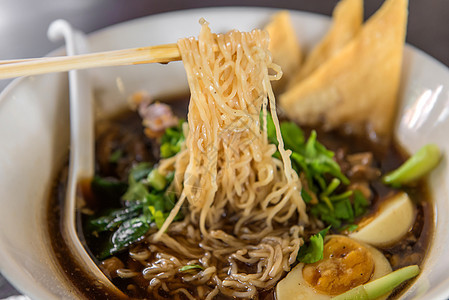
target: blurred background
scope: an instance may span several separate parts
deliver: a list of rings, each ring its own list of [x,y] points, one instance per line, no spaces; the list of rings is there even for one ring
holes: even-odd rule
[[[154,0],[0,0],[0,60],[7,59],[37,57],[43,56],[61,45],[50,42],[46,36],[48,25],[54,20],[60,18],[66,19],[75,27],[87,33],[124,21],[149,15],[170,11],[203,7],[224,6],[255,6],[272,7],[307,11],[321,14],[330,15],[338,0],[171,0],[160,1]],[[429,54],[449,67],[449,0],[409,0],[409,18],[407,42]],[[0,299],[19,294],[0,274]],[[365,17],[369,16],[379,7],[383,0],[365,0]],[[11,80],[0,80],[0,91],[8,84]]]

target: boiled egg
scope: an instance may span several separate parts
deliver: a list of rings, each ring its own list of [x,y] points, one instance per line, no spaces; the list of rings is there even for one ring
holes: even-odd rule
[[[276,299],[281,300],[313,300],[330,299],[335,296],[345,292],[357,286],[379,278],[393,271],[388,261],[382,253],[373,247],[345,236],[337,235],[326,236],[324,247],[324,256],[322,260],[312,264],[308,264],[300,263],[291,270],[284,279],[279,282],[276,287]],[[389,295],[385,295],[382,299],[386,299]]]
[[[377,247],[382,247],[390,245],[400,240],[411,228],[414,222],[416,213],[412,202],[408,195],[404,192],[400,192],[386,199],[380,206],[378,210],[373,216],[368,218],[360,223],[358,229],[349,235],[350,237]]]

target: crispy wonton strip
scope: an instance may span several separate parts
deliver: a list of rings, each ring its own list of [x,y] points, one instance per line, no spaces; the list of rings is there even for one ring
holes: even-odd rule
[[[321,122],[326,129],[345,128],[356,134],[364,134],[368,132],[373,140],[388,141],[391,135],[396,110],[405,35],[406,31],[408,0],[387,0],[383,5],[366,23],[358,36],[343,49],[315,71],[312,75],[290,89],[280,97],[280,104],[289,116],[302,124],[313,125]]]
[[[333,12],[333,21],[332,26],[327,34],[323,39],[310,53],[302,66],[297,72],[289,84],[291,86],[307,77],[318,67],[324,63],[330,58],[337,53],[355,37],[359,32],[362,26],[363,18],[363,0],[341,0],[335,8]]]
[[[283,74],[281,80],[272,82],[273,88],[276,89],[282,88],[288,80],[290,80],[293,75],[299,69],[302,59],[302,50],[291,22],[289,11],[281,11],[272,16],[270,23],[266,25],[265,29],[269,34],[270,38],[269,49],[272,55],[273,62],[281,67]]]

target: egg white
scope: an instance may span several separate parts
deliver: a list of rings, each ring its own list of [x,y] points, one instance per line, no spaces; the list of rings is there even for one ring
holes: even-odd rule
[[[333,296],[317,291],[304,279],[303,274],[304,263],[299,263],[288,273],[286,277],[277,284],[276,289],[276,299],[281,300],[324,300],[331,299]],[[384,255],[377,249],[365,243],[357,241],[362,246],[366,248],[371,253],[374,263],[374,270],[372,275],[370,281],[374,280],[392,272],[391,265]],[[338,235],[331,235],[325,238],[326,243],[331,237],[338,237]],[[386,295],[378,299],[385,299],[389,296]]]
[[[413,203],[407,194],[403,192],[400,192],[387,199],[382,203],[374,216],[366,221],[361,223],[358,229],[349,235],[352,238],[377,247],[382,247],[390,245],[400,240],[411,228],[414,222],[416,213]]]

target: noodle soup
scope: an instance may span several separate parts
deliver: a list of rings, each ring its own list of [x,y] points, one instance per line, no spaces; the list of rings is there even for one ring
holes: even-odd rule
[[[143,161],[157,163],[159,155],[156,143],[146,136],[139,115],[134,112],[125,112],[98,125],[101,132],[97,137],[96,147],[97,167],[97,175],[115,182],[126,181],[131,166]],[[145,239],[133,245],[130,249],[98,263],[117,286],[131,297],[144,298],[149,296],[147,290],[149,283],[142,271],[150,264],[164,257],[175,257],[180,261],[189,261],[189,257],[175,252],[161,244],[153,244]],[[395,269],[411,264],[421,264],[428,248],[431,235],[433,219],[430,196],[425,183],[421,183],[407,191],[416,205],[417,215],[411,231],[398,242],[381,250]],[[318,129],[319,140],[329,149],[335,152],[339,162],[343,167],[347,157],[359,153],[372,153],[374,158],[373,164],[383,172],[395,168],[404,162],[406,156],[400,148],[394,145],[385,152],[374,147],[365,140],[352,138],[336,133],[327,133]],[[88,298],[104,296],[105,291],[96,287],[77,266],[67,259],[68,252],[59,231],[59,211],[56,209],[64,199],[66,176],[62,176],[49,207],[49,221],[54,249],[61,264],[71,279],[84,294]],[[371,215],[391,191],[376,179],[370,182],[373,198],[372,204],[367,214]],[[197,290],[210,290],[210,283],[198,284],[183,283],[181,279],[176,277],[167,280],[166,285],[172,289],[182,286],[198,298]],[[92,210],[101,211],[109,208],[110,196],[100,193],[88,200],[89,206]],[[180,119],[186,117],[188,97],[167,100]],[[184,225],[176,239],[181,246],[194,252],[191,245],[199,241],[186,239],[187,233]],[[267,289],[258,289],[256,299],[273,299],[275,292],[274,286]],[[84,231],[88,247],[93,253],[98,252],[98,240]],[[231,231],[236,221],[232,217],[224,216],[223,231]],[[232,262],[246,273],[255,272],[254,265]],[[110,156],[119,149],[123,154],[119,160],[98,159]],[[286,224],[277,226],[275,230],[285,230],[298,219],[293,219]],[[216,268],[223,268],[224,263],[215,258]],[[317,231],[312,228],[305,228],[305,234],[313,234]],[[159,292],[162,298],[172,298],[169,293]],[[87,215],[80,212],[80,220],[87,221]],[[221,295],[215,299],[227,299],[227,295]],[[118,269],[129,270],[122,273],[117,273]],[[311,129],[305,128],[305,132],[311,133]],[[400,288],[394,295],[402,293]],[[155,252],[148,252],[150,248]],[[342,168],[349,170],[347,166]],[[285,272],[280,279],[284,278]]]
[[[136,93],[128,100],[141,119],[143,129],[138,126],[139,119],[128,115],[97,126],[97,173],[91,182],[79,184],[84,203],[79,213],[79,234],[86,242],[86,248],[106,275],[130,297],[193,299],[259,298],[296,299],[345,299],[352,294],[366,293],[368,298],[386,298],[400,293],[406,282],[419,274],[431,231],[432,216],[423,177],[439,163],[440,149],[434,144],[426,145],[407,160],[390,140],[399,80],[407,2],[403,0],[388,0],[341,51],[337,50],[303,80],[303,75],[280,95],[281,107],[289,118],[280,118],[270,81],[281,79],[282,69],[275,61],[279,57],[266,31],[256,29],[249,32],[230,31],[225,34],[213,34],[203,18],[199,37],[179,39],[178,44],[190,90],[188,109],[176,115],[177,106],[162,103],[143,92]],[[376,64],[373,70],[366,61],[378,47],[378,57],[388,56],[390,67]],[[360,78],[377,83],[376,78],[388,75],[391,79],[360,93]],[[396,28],[385,34],[385,40],[370,37],[389,21]],[[348,55],[361,63],[354,71],[347,60]],[[343,0],[339,6],[358,4],[361,0]],[[376,102],[386,98],[387,107]],[[278,21],[285,26],[285,14]],[[82,271],[68,265],[67,270]],[[363,46],[365,51],[352,53]],[[276,85],[280,92],[286,86]]]

